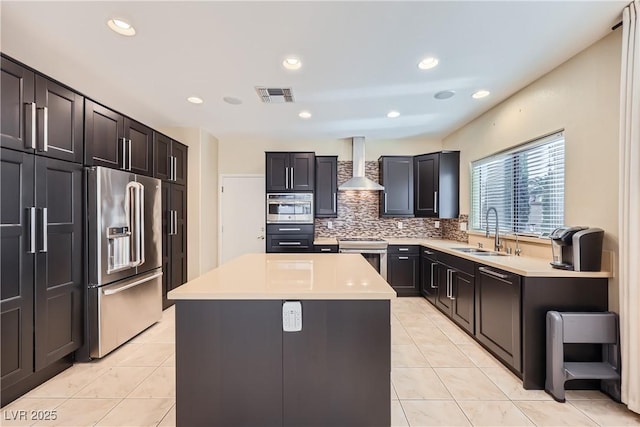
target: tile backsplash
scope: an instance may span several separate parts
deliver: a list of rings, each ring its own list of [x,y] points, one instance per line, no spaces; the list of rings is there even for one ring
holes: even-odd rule
[[[337,195],[338,209],[338,218],[315,218],[315,232],[317,237],[402,237],[425,238],[455,238],[455,240],[466,241],[466,233],[458,230],[458,219],[449,220],[440,218],[440,228],[435,228],[435,219],[427,218],[408,218],[404,217],[392,218],[379,218],[379,191],[352,191],[339,191]],[[352,177],[352,161],[338,161],[338,186]],[[377,161],[367,161],[365,167],[365,176],[374,181],[379,182],[379,166]],[[398,222],[402,222],[402,229],[398,229]],[[328,228],[328,222],[332,223],[333,228]]]

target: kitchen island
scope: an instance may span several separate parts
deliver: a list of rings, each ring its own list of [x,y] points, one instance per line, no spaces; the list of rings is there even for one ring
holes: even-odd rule
[[[363,257],[357,254],[247,254],[233,260],[170,292],[168,297],[176,301],[176,394],[177,426],[390,426],[390,301],[397,294]],[[301,302],[301,331],[284,332],[284,302]],[[295,330],[298,325],[294,316],[288,326]]]

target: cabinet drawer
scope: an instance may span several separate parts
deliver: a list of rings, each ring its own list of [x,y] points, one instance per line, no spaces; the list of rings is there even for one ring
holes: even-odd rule
[[[388,254],[405,254],[416,255],[420,254],[420,246],[416,245],[389,245],[387,249]]]
[[[313,234],[307,235],[287,235],[277,234],[275,235],[267,235],[267,243],[266,250],[268,253],[281,252],[291,252],[295,253],[302,252],[313,252]]]
[[[338,251],[338,245],[314,245],[314,252],[321,253],[337,253]]]
[[[474,262],[469,260],[445,253],[438,253],[438,261],[446,265],[447,266],[452,267],[465,273],[471,276],[474,276],[475,264]]]
[[[267,224],[267,234],[298,234],[296,235],[305,234],[314,234],[314,224]]]

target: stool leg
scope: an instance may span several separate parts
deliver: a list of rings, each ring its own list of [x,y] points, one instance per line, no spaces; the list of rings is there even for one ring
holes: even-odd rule
[[[553,311],[547,312],[546,323],[547,340],[546,345],[546,373],[545,390],[556,400],[560,402],[565,402],[565,392],[564,385],[565,381],[564,366],[563,327],[563,321],[559,312]]]

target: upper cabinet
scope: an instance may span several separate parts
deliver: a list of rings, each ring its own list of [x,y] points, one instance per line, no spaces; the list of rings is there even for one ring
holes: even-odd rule
[[[266,192],[291,192],[295,191],[304,192],[313,192],[315,184],[315,154],[312,152],[266,152]]]
[[[414,216],[414,192],[413,183],[414,177],[413,168],[414,164],[412,156],[384,156],[379,158],[380,174],[380,183],[384,186],[384,190],[380,192],[380,217],[410,217]]]
[[[134,173],[150,176],[153,174],[153,130],[135,121],[90,100],[85,100],[85,164],[91,166],[101,166],[130,171]]]
[[[459,214],[459,151],[451,152],[441,152],[414,156],[415,190],[415,216],[420,217],[451,218],[457,218]]]
[[[171,139],[165,135],[155,132],[154,134],[153,165],[153,176],[164,181],[171,182],[182,185],[186,185],[187,169],[187,153],[188,147]]]
[[[315,193],[315,217],[337,217],[337,156],[316,156],[315,161],[316,184]]]
[[[83,156],[83,97],[69,89],[26,68],[2,56],[1,63],[1,134],[0,143],[2,147],[43,155],[47,157],[81,163]]]

